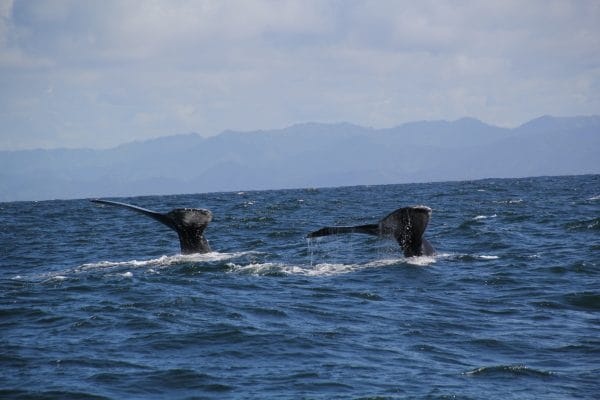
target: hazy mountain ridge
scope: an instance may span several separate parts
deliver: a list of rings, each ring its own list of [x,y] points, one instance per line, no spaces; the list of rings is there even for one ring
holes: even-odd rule
[[[513,129],[496,127],[471,118],[465,118],[454,121],[424,121],[407,123],[394,128],[380,129],[367,128],[346,123],[332,124],[304,123],[281,129],[246,132],[226,131],[214,137],[204,138],[194,133],[129,143],[105,150],[75,149],[0,151],[0,201],[208,192],[217,191],[396,183],[501,177],[600,173],[600,116],[559,118],[543,116]]]

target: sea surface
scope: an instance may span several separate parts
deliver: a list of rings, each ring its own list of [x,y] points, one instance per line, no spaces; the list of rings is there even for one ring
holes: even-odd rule
[[[162,212],[179,207],[210,208],[215,217],[205,232],[214,253],[180,256],[177,235],[151,219],[128,210],[94,204],[86,200],[0,203],[0,399],[445,399],[600,399],[600,175],[458,182],[144,197],[117,199]],[[398,207],[421,204],[434,209],[426,236],[438,251],[435,257],[404,258],[395,241],[355,234],[323,237],[308,242],[306,234],[323,226],[373,223]]]

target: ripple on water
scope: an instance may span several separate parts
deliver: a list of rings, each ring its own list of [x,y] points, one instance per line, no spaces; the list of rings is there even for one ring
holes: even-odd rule
[[[573,293],[565,295],[564,298],[565,302],[570,305],[584,310],[595,311],[600,311],[600,293],[590,292],[581,292],[579,293]]]
[[[598,391],[599,318],[600,304],[598,253],[598,176],[413,185],[400,185],[292,191],[205,194],[138,198],[135,202],[147,207],[205,206],[216,211],[206,234],[216,252],[177,256],[177,236],[136,215],[97,212],[84,201],[2,204],[14,211],[0,214],[10,227],[10,233],[0,227],[0,345],[0,398],[110,398],[232,398],[390,399],[405,398],[596,398]],[[303,235],[326,224],[370,224],[403,204],[428,203],[435,211],[426,233],[439,253],[434,257],[404,258],[393,240],[356,235],[307,242]]]
[[[522,377],[545,378],[550,378],[555,375],[553,372],[535,369],[524,365],[497,365],[493,366],[479,367],[462,373],[467,376],[491,378],[509,378]]]

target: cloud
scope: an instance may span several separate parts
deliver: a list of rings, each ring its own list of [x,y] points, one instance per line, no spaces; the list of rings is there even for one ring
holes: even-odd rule
[[[396,1],[122,1],[84,2],[74,0],[0,1],[0,83],[4,89],[0,95],[0,148],[75,146],[107,146],[131,140],[191,131],[210,136],[226,129],[270,128],[305,121],[345,121],[381,127],[419,119],[452,119],[470,115],[492,123],[514,125],[543,114],[590,114],[599,112],[600,50],[600,3],[593,1],[412,2]]]

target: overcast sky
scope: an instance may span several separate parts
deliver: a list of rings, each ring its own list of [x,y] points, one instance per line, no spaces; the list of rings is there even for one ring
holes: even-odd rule
[[[210,137],[226,129],[245,130],[280,128],[299,122],[347,122],[380,128],[417,120],[457,119],[468,115],[496,125],[512,127],[544,114],[560,116],[600,114],[600,1],[508,1],[352,1],[172,1],[82,0],[22,1],[0,0],[0,149],[72,147],[106,147],[134,140],[191,132]]]

